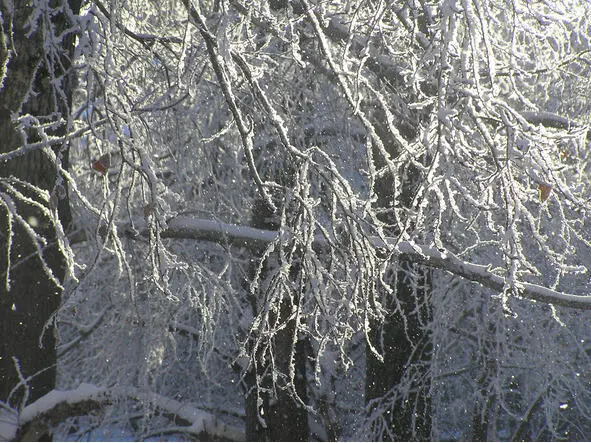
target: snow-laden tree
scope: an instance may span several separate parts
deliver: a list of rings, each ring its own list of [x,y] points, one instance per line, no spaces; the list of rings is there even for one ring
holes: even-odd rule
[[[69,237],[77,264],[77,279],[69,279],[58,315],[60,386],[74,391],[54,395],[44,406],[22,410],[26,419],[40,414],[53,424],[59,420],[55,405],[65,401],[83,406],[67,409],[70,415],[101,407],[96,417],[70,418],[59,431],[81,434],[99,423],[131,428],[139,438],[162,434],[283,439],[406,439],[449,438],[495,439],[588,438],[588,333],[584,319],[591,304],[588,294],[588,123],[589,27],[586,2],[535,3],[520,1],[363,2],[253,1],[112,2],[95,0],[82,5],[74,63],[79,80],[72,111],[71,172],[62,171],[68,183],[75,229]],[[25,139],[21,150],[41,148]]]

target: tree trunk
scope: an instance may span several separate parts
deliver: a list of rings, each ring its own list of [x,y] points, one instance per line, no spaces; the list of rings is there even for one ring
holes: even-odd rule
[[[294,395],[293,388],[289,386],[289,381],[280,377],[273,383],[272,370],[284,375],[288,374],[291,363],[291,353],[296,324],[294,320],[289,320],[286,327],[276,332],[271,339],[273,352],[274,368],[273,370],[264,355],[256,355],[258,363],[256,371],[252,368],[245,378],[248,390],[246,401],[246,441],[308,441],[309,435],[307,411]],[[302,402],[307,402],[306,353],[305,341],[298,340],[296,344],[295,357],[295,392]],[[254,204],[251,226],[256,228],[272,230],[278,230],[278,225],[272,212],[261,199]],[[278,309],[279,323],[287,320],[292,312],[291,302],[284,299]],[[253,315],[257,315],[262,295],[252,294]],[[290,275],[296,280],[298,269],[294,266]],[[259,378],[259,389],[255,382]],[[297,304],[297,296],[293,299]],[[262,404],[257,403],[262,399]]]
[[[58,246],[55,223],[68,227],[71,218],[66,187],[59,179],[56,167],[47,152],[37,148],[19,156],[3,160],[0,169],[0,400],[16,407],[21,407],[47,393],[55,387],[56,367],[55,334],[53,316],[60,303],[61,289],[50,276],[49,269],[57,281],[62,282],[65,276],[65,260]],[[48,2],[47,7],[54,9],[52,17],[53,32],[62,38],[60,48],[52,47],[57,53],[44,54],[50,38],[48,24],[43,22],[50,14],[41,14],[35,27],[28,27],[27,22],[34,11],[29,2],[15,1],[14,10],[8,9],[4,1],[1,6],[2,18],[2,61],[8,60],[0,96],[0,154],[6,154],[24,145],[43,141],[43,134],[58,136],[65,134],[71,99],[73,77],[69,71],[74,49],[74,34],[66,30],[72,27],[65,13],[58,9],[62,2]],[[67,167],[68,156],[67,145],[48,146],[57,156],[63,167]],[[16,119],[28,114],[38,121],[18,131]],[[69,6],[75,15],[81,6],[79,0],[70,0]],[[61,95],[54,90],[61,83]],[[57,211],[60,221],[55,220]]]
[[[371,413],[377,408],[381,408],[380,415],[386,427],[378,437],[382,440],[426,441],[431,439],[431,426],[430,381],[427,373],[431,354],[431,338],[425,329],[425,322],[429,315],[429,307],[422,298],[426,296],[425,281],[415,290],[407,280],[407,272],[414,266],[408,262],[402,262],[398,273],[395,293],[386,301],[386,308],[390,313],[382,325],[373,323],[370,338],[384,358],[381,362],[370,350],[366,350],[366,380],[365,389],[366,401],[378,400],[378,403],[371,407]],[[392,403],[388,398],[388,394],[406,380],[407,371],[413,371],[414,377],[409,381],[410,387],[408,397],[405,401],[399,398]],[[404,312],[395,312],[397,302]],[[427,272],[418,268],[418,272]],[[385,401],[380,405],[380,398]],[[422,279],[428,280],[425,274]]]
[[[432,348],[431,337],[427,329],[431,316],[431,310],[429,297],[430,273],[429,269],[401,259],[391,272],[395,273],[393,294],[384,294],[384,307],[388,313],[384,323],[372,322],[369,338],[383,358],[381,362],[368,346],[366,352],[366,366],[365,397],[371,417],[378,413],[383,426],[374,437],[383,440],[395,439],[405,441],[420,440],[431,440],[431,413],[429,368]],[[395,226],[387,211],[393,208],[394,178],[386,174],[376,180],[374,189],[377,197],[376,206],[382,213],[382,222]],[[396,143],[387,127],[385,117],[379,110],[373,110],[376,132],[394,159],[397,151]],[[400,204],[404,207],[410,207],[419,179],[418,172],[411,168],[404,180]],[[414,371],[407,401],[399,399],[392,403],[388,397],[403,382],[409,371]],[[408,126],[398,128],[404,137],[410,140],[417,136],[416,131]],[[381,155],[375,148],[373,157],[376,161],[376,170],[384,166],[380,161]],[[388,233],[397,236],[399,232]]]

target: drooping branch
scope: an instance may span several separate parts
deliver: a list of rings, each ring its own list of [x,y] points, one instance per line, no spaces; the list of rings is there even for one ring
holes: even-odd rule
[[[22,428],[36,420],[43,420],[53,425],[61,422],[69,417],[84,414],[114,402],[116,400],[127,399],[150,404],[165,415],[170,417],[178,426],[174,427],[175,432],[189,434],[199,438],[206,434],[207,439],[215,439],[235,441],[241,441],[245,439],[243,430],[225,424],[212,414],[170,398],[150,392],[146,392],[130,387],[122,387],[106,389],[90,384],[81,384],[78,388],[67,391],[54,390],[23,409],[19,415],[15,410],[8,409],[0,410],[0,439],[7,441],[13,440]]]
[[[250,171],[262,196],[271,209],[277,210],[258,172],[253,155],[253,142],[252,121],[249,129],[247,122],[239,108],[233,90],[232,82],[229,77],[228,68],[225,61],[220,53],[217,39],[210,31],[207,26],[206,21],[199,10],[193,6],[191,0],[182,0],[193,22],[197,27],[205,43],[209,59],[229,109],[232,114],[242,142]]]
[[[424,245],[419,245],[411,241],[401,241],[397,243],[394,238],[387,237],[383,239],[372,235],[370,239],[374,247],[386,249],[395,255],[413,262],[419,263],[446,271],[482,285],[499,292],[511,289],[509,284],[505,278],[492,272],[488,266],[467,262],[461,259],[451,252]],[[207,240],[220,243],[227,243],[240,246],[246,246],[274,241],[279,235],[277,231],[266,230],[185,216],[178,216],[169,221],[167,229],[161,233],[162,237]],[[514,288],[518,296],[535,301],[584,310],[591,310],[591,296],[587,296],[564,293],[542,286],[526,282],[519,282]],[[319,245],[328,245],[324,237],[317,235],[314,242]]]

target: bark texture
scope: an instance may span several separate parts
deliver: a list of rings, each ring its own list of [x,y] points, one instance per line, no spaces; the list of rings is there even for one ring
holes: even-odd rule
[[[431,316],[430,297],[430,270],[401,257],[392,271],[393,294],[384,294],[383,304],[388,313],[383,323],[372,322],[370,339],[383,358],[379,359],[368,347],[366,351],[366,371],[365,396],[369,409],[370,416],[381,413],[380,419],[373,422],[381,424],[375,431],[381,440],[420,441],[431,440],[431,426],[430,377],[429,373],[432,345],[428,327]],[[399,234],[389,212],[395,204],[392,197],[394,186],[394,177],[385,173],[375,183],[376,206],[383,211],[382,220],[394,228],[390,234],[395,237]],[[398,147],[386,124],[386,117],[378,110],[374,110],[373,115],[377,134],[392,157],[397,158]],[[409,168],[406,177],[402,178],[402,191],[399,206],[410,208],[420,177],[419,172]],[[406,400],[391,396],[402,383],[412,384]],[[398,129],[408,141],[417,137],[416,130],[402,122]],[[383,167],[380,153],[375,148],[376,169]]]
[[[287,323],[285,327],[275,333],[271,339],[271,346],[274,351],[274,370],[281,374],[289,374],[289,367],[293,363],[295,367],[295,386],[290,386],[289,380],[279,377],[273,382],[272,366],[264,355],[257,355],[258,367],[250,371],[245,378],[248,391],[246,401],[246,441],[309,441],[308,412],[294,395],[293,388],[301,401],[307,404],[306,367],[306,348],[304,340],[298,340],[295,347],[294,361],[292,362],[292,352],[296,325],[294,320],[288,320],[293,307],[289,300],[283,299],[279,308],[277,320],[281,323]],[[252,226],[260,229],[275,230],[279,227],[271,210],[262,199],[257,201],[253,209]],[[252,305],[256,316],[265,292],[252,294]],[[290,275],[294,280],[298,278],[299,268],[294,265]],[[293,303],[298,303],[298,297],[294,297]],[[256,382],[257,376],[259,380],[258,393]]]
[[[0,400],[19,408],[37,399],[54,388],[56,372],[55,336],[53,315],[60,303],[61,289],[50,277],[47,268],[60,283],[65,278],[65,260],[58,246],[55,225],[57,212],[64,228],[70,224],[70,216],[66,185],[59,179],[52,152],[63,166],[67,168],[68,153],[66,144],[52,145],[48,143],[45,148],[32,150],[15,157],[5,158],[0,162]],[[74,28],[71,18],[79,11],[80,1],[48,1],[33,9],[29,2],[15,1],[13,9],[9,9],[6,2],[2,2],[1,11],[2,32],[0,61],[7,62],[0,74],[4,75],[0,98],[0,154],[6,154],[28,144],[44,141],[45,135],[57,136],[66,134],[73,82],[70,69],[74,48]],[[50,37],[50,25],[53,29],[54,38]]]

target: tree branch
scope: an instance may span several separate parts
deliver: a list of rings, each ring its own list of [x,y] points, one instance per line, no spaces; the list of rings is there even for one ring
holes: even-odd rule
[[[206,434],[207,439],[215,439],[235,441],[244,441],[244,431],[221,422],[216,416],[205,411],[164,396],[130,387],[105,389],[89,384],[81,384],[78,388],[68,391],[54,390],[23,409],[20,414],[13,410],[4,409],[0,411],[0,440],[13,440],[21,429],[30,423],[37,420],[44,420],[53,425],[61,422],[68,417],[86,414],[90,411],[124,398],[149,403],[171,417],[182,426],[174,427],[177,432],[190,434],[199,438]]]
[[[491,272],[488,266],[463,261],[452,252],[423,245],[418,245],[411,241],[398,242],[393,238],[387,237],[383,239],[371,235],[370,240],[374,247],[387,250],[400,257],[413,262],[440,269],[467,279],[499,292],[507,290],[509,285],[504,277]],[[277,231],[266,230],[185,216],[178,216],[168,221],[168,228],[161,233],[162,237],[206,240],[221,243],[223,242],[239,246],[247,246],[274,241],[278,235]],[[591,296],[585,296],[565,293],[553,290],[546,287],[526,282],[519,282],[516,288],[520,297],[544,303],[548,303],[560,306],[585,310],[591,310]],[[328,245],[324,237],[317,235],[314,242],[319,245]]]
[[[567,118],[560,115],[544,111],[536,112],[530,111],[526,111],[521,113],[528,123],[534,125],[541,125],[547,128],[564,129],[581,128],[581,125]],[[586,139],[591,141],[591,130],[586,131]]]

